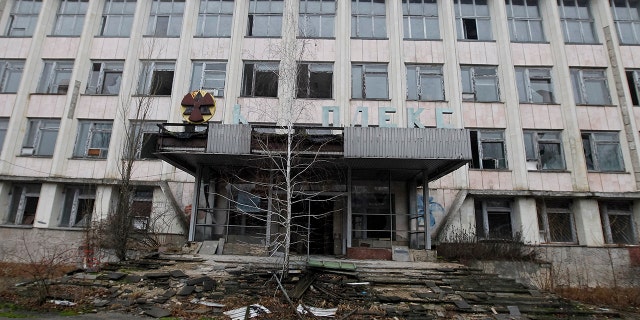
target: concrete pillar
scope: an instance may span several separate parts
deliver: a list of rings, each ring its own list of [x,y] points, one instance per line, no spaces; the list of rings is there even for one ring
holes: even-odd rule
[[[515,227],[513,230],[520,233],[524,242],[527,243],[539,243],[539,230],[536,207],[536,203],[534,198],[516,198],[512,212],[512,223]]]
[[[573,209],[576,227],[576,231],[578,238],[579,245],[594,246],[600,246],[604,245],[604,237],[599,209],[597,201],[592,199],[578,199],[574,202]]]

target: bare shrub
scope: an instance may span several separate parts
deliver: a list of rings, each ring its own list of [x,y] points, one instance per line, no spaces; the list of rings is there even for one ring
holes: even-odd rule
[[[465,229],[455,229],[445,233],[445,235],[436,246],[437,254],[447,260],[469,261],[478,260],[499,260],[522,261],[535,261],[537,258],[537,253],[534,248],[525,245],[521,234],[517,233],[511,238],[497,238],[481,239],[474,233]]]

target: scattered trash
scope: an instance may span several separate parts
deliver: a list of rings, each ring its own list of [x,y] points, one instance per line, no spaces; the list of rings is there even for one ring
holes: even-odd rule
[[[248,318],[252,318],[265,313],[272,313],[267,308],[258,304],[254,304],[247,307],[243,307],[227,311],[222,313],[228,316],[233,320],[240,320],[245,319],[245,314],[247,314],[247,308],[249,309],[248,314],[249,314]]]
[[[62,300],[51,300],[48,302],[53,303],[56,305],[67,306],[74,306],[77,304],[75,303],[70,301]]]
[[[355,286],[360,285],[370,285],[370,282],[355,282],[351,283],[346,283],[347,285],[351,285]]]
[[[195,298],[190,301],[191,303],[204,305],[210,307],[214,307],[221,308],[225,306],[224,304],[220,304],[218,303],[206,301],[204,300],[200,300],[196,298]]]
[[[297,308],[297,312],[304,315],[308,313],[309,311],[313,316],[322,317],[334,317],[337,311],[337,308],[319,308],[307,306],[303,306],[302,304],[299,304]]]

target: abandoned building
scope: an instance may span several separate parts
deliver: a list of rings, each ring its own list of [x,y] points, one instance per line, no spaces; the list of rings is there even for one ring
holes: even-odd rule
[[[516,237],[554,253],[555,261],[587,259],[603,248],[614,248],[615,262],[622,266],[639,266],[640,194],[640,17],[638,0],[350,0],[43,0],[0,1],[0,165],[1,243],[10,244],[26,233],[41,233],[47,240],[80,241],[83,228],[89,221],[103,219],[114,205],[122,158],[134,156],[136,192],[132,200],[142,214],[136,218],[136,228],[187,235],[190,241],[223,238],[228,242],[268,247],[271,233],[268,213],[274,205],[263,196],[272,178],[258,161],[268,154],[264,142],[282,135],[283,107],[296,105],[295,132],[303,134],[314,159],[324,163],[322,183],[299,185],[297,191],[309,196],[295,198],[292,210],[308,217],[294,223],[304,229],[297,252],[343,255],[351,248],[389,249],[394,244],[420,249],[460,231],[485,239]],[[183,124],[194,106],[181,104],[186,93],[201,89],[215,97],[215,105],[203,109],[207,116],[195,124]],[[157,145],[141,145],[135,155],[123,155],[123,144],[133,128],[141,128]],[[189,228],[175,222],[189,216]],[[283,72],[293,62],[298,72]]]

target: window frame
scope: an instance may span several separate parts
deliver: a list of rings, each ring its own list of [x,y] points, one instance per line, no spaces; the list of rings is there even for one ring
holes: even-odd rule
[[[279,77],[279,62],[275,61],[245,61],[243,65],[243,76],[241,96],[244,97],[278,97]],[[262,84],[257,84],[256,80],[267,81],[265,88],[264,89]],[[261,95],[262,90],[268,93],[268,95]],[[275,87],[270,86],[275,82]],[[251,67],[251,71],[247,69]],[[269,82],[269,80],[277,80]]]
[[[539,228],[540,239],[542,239],[543,243],[552,244],[560,243],[561,244],[578,244],[578,240],[574,215],[572,210],[573,206],[571,199],[552,199],[540,198],[536,200],[537,215]],[[555,223],[550,223],[550,221],[555,222],[558,220],[550,219],[550,215],[555,216],[565,215],[565,219],[568,219],[570,230],[562,230],[561,235],[570,234],[568,241],[563,241],[557,238],[557,228],[562,225]]]
[[[227,38],[231,36],[231,32],[233,20],[233,16],[235,3],[234,0],[201,0],[199,8],[196,32],[195,31],[194,37],[208,37]],[[217,12],[209,12],[211,2],[212,3],[219,3]],[[210,27],[207,21],[212,18],[215,18],[215,27]],[[228,3],[231,2],[231,7],[230,11],[224,9],[225,7],[224,3]],[[228,20],[227,24],[224,20]]]
[[[60,0],[60,4],[57,11],[55,21],[54,28],[52,34],[54,36],[68,36],[76,37],[81,35],[84,24],[85,17],[87,12],[89,0]],[[71,19],[72,23],[72,28],[68,31],[62,28],[67,19]],[[78,2],[77,10],[74,12],[67,12],[74,9],[68,9],[71,2]]]
[[[599,42],[595,26],[595,21],[591,12],[590,4],[589,0],[557,0],[560,20],[564,38],[566,44],[598,44]],[[580,35],[573,35],[570,31],[569,25],[575,24],[579,24]],[[576,10],[567,10],[564,2],[568,2],[573,1],[574,5],[570,6]],[[585,38],[585,25],[588,26],[592,39]],[[581,16],[580,11],[581,6],[582,7],[586,8],[586,17]],[[567,12],[573,12],[577,12],[575,17],[570,16]]]
[[[334,63],[304,62],[300,62],[297,66],[296,93],[296,98],[307,99],[332,99],[334,91],[333,87]],[[322,83],[322,81],[313,81],[316,74],[319,78],[322,75],[330,75],[329,88],[328,87],[329,96],[323,96],[314,92],[326,92],[327,90],[314,91],[312,88],[314,83]],[[312,67],[319,68],[314,71]],[[330,68],[330,71],[326,70]]]
[[[114,0],[105,0],[104,6],[101,18],[100,28],[97,36],[104,37],[129,37],[131,32],[136,8],[137,0],[115,0],[118,2],[123,3],[120,10],[116,12],[113,5]],[[111,26],[115,27],[116,30],[111,31]]]
[[[626,201],[608,201],[599,201],[599,206],[602,223],[604,238],[606,244],[627,245],[638,245],[638,238],[633,211],[633,203]],[[626,238],[625,241],[617,241],[621,238],[617,235],[622,232],[613,232],[612,228],[612,224],[615,224],[615,220],[610,216],[623,216],[628,217],[629,230],[626,230],[629,234],[622,236]],[[626,210],[620,207],[623,206],[627,206]],[[613,238],[615,234],[616,239]]]
[[[42,0],[14,0],[10,11],[5,35],[8,37],[32,37],[34,33],[39,17],[42,5]],[[26,28],[15,27],[24,21],[26,21]],[[26,5],[27,2],[32,3],[31,7]],[[18,30],[24,30],[22,33],[18,34]],[[23,12],[22,10],[23,6],[27,9]]]
[[[277,38],[281,37],[282,33],[284,6],[284,0],[249,0],[249,9],[247,23],[247,28],[246,37]],[[259,19],[261,20],[266,18],[266,28],[260,28],[260,26],[256,20]],[[268,2],[265,9],[258,5],[259,2]]]
[[[33,225],[35,221],[41,188],[41,184],[29,183],[25,183],[23,184],[16,184],[12,186],[9,202],[9,206],[4,224],[10,225],[23,226]],[[25,211],[29,205],[29,198],[34,199],[35,197],[35,211],[31,214],[26,215]]]
[[[633,107],[634,106],[640,106],[640,70],[634,69],[625,69],[625,73],[630,94]]]
[[[613,19],[620,44],[623,45],[640,45],[640,15],[637,8],[640,4],[638,0],[630,0],[634,2],[635,2],[635,8],[631,5],[629,0],[611,0],[610,2]],[[628,25],[628,30],[632,39],[629,41],[626,40],[627,36],[623,37],[622,26],[624,25]],[[624,6],[616,6],[622,2],[624,2]],[[626,11],[624,15],[618,10],[622,11],[622,10]]]
[[[223,61],[205,60],[198,60],[192,62],[192,74],[190,88],[191,91],[198,90],[205,90],[215,97],[223,97],[224,95],[226,80],[226,74],[227,62]],[[221,85],[208,87],[210,86],[205,85],[208,81],[215,82],[221,82]],[[217,69],[207,69],[208,66],[214,66],[219,68]],[[212,78],[207,77],[208,75]]]
[[[96,188],[92,185],[69,185],[64,187],[64,200],[59,223],[59,227],[76,228],[87,227],[91,221],[95,208]],[[81,200],[91,204],[91,210],[87,212],[79,212],[81,203]]]
[[[36,93],[43,94],[53,94],[64,95],[68,93],[70,89],[72,76],[74,65],[74,60],[43,60],[44,64],[41,77],[39,81]],[[62,77],[58,79],[62,75],[68,75],[68,77]],[[64,84],[65,80],[67,80],[68,84]]]
[[[484,170],[508,170],[508,165],[506,143],[504,132],[504,130],[484,129],[470,129],[470,136],[472,155],[472,161],[470,164],[470,168]],[[483,145],[485,143],[501,143],[503,158],[493,158],[485,157]],[[485,160],[493,160],[493,168],[488,168],[485,164]],[[500,134],[500,138],[488,136],[491,134]],[[483,137],[483,133],[488,137]],[[491,161],[486,163],[492,163]]]
[[[336,38],[335,37],[336,0],[300,0],[298,22],[298,38],[309,38],[332,39]],[[317,20],[317,29],[321,30],[315,34],[309,31],[309,26],[316,26],[316,23],[312,23],[313,20]],[[319,10],[316,11],[310,10],[310,2],[319,3]],[[331,20],[325,24],[324,20]],[[332,5],[327,4],[332,2]],[[328,25],[331,27],[324,27]]]
[[[130,137],[135,140],[133,141],[136,145],[126,151],[129,153],[133,150],[135,153],[132,159],[139,160],[158,160],[157,156],[153,155],[148,156],[144,155],[150,147],[155,151],[155,145],[157,141],[157,137],[156,135],[159,131],[158,124],[162,124],[162,121],[142,120],[144,121],[136,120],[130,120],[130,127],[129,131]],[[131,158],[131,154],[125,155],[129,160]]]
[[[471,5],[473,9],[471,13],[467,13],[465,9],[463,9],[463,5],[461,0],[454,0],[454,6],[457,38],[457,40],[478,41],[493,41],[493,32],[491,28],[491,12],[486,0],[471,0],[472,4],[464,4],[467,5]],[[475,26],[475,30],[468,30],[467,25],[471,28],[471,20],[473,20],[473,25]],[[480,31],[480,25],[487,29],[481,32]],[[484,4],[477,4],[477,2],[484,2]],[[483,5],[486,8],[482,8]]]
[[[50,118],[29,118],[27,124],[27,128],[25,136],[22,143],[21,156],[48,157],[52,157],[55,151],[55,147],[60,127],[60,119]],[[45,137],[51,134],[53,135],[53,139],[45,140]],[[51,147],[50,152],[41,150],[44,147]]]
[[[19,88],[23,73],[24,70],[25,60],[0,60],[0,93],[4,94],[9,93],[17,93]],[[17,74],[17,80],[15,76]]]
[[[146,36],[150,37],[167,38],[175,38],[180,37],[183,25],[183,16],[185,11],[186,1],[184,0],[153,0],[151,6],[147,28]],[[172,9],[166,12],[161,10],[161,3],[165,3],[170,1]]]
[[[385,0],[355,0],[351,0],[351,39],[387,39],[387,33],[386,4]],[[370,27],[370,34],[366,33],[363,27],[367,24],[367,20]],[[367,12],[361,12],[364,6],[371,9]],[[368,6],[360,5],[360,1],[366,2]],[[382,14],[379,10],[381,3],[383,10]],[[380,20],[385,23],[380,24]]]
[[[500,93],[498,73],[497,66],[462,65],[460,65],[462,85],[462,100],[470,102],[500,102]],[[492,86],[496,89],[491,91],[495,94],[496,99],[479,99],[479,88],[483,88],[479,84],[480,80],[489,80],[494,79]],[[480,70],[488,70],[493,68],[493,75],[478,74]],[[465,72],[468,72],[468,79],[465,75]],[[466,87],[467,83],[469,87]],[[487,84],[482,84],[483,86]]]
[[[604,172],[602,173],[611,172],[616,173],[625,172],[625,167],[623,154],[618,132],[606,131],[608,132],[600,131],[599,132],[593,131],[582,131],[581,135],[587,170],[590,172]],[[616,149],[616,155],[620,167],[616,169],[611,169],[603,168],[600,159],[601,152],[598,152],[599,148],[597,147],[605,145],[614,146]],[[605,136],[615,137],[613,139],[605,140],[601,138]],[[610,151],[605,153],[610,154]]]
[[[570,68],[570,74],[572,82],[572,88],[577,105],[612,105],[612,98],[605,69],[589,68]],[[600,97],[604,103],[593,103],[589,100],[593,100],[595,90],[588,89],[586,84],[590,82],[596,82],[600,83],[601,88],[606,91],[606,97]],[[594,74],[594,76],[585,75],[585,73],[589,73]],[[595,72],[599,72],[600,76],[595,76]]]
[[[79,120],[77,134],[74,146],[73,159],[107,159],[109,148],[113,127],[113,121],[105,120]],[[108,140],[106,147],[98,145],[98,146],[93,145],[97,135],[106,135]]]
[[[474,201],[474,213],[476,221],[476,237],[482,240],[505,239],[514,239],[515,232],[513,214],[513,200],[506,198],[476,198]],[[498,215],[509,215],[509,226],[510,236],[503,236],[500,232],[496,232],[492,226],[490,216],[495,216]],[[504,228],[505,227],[500,225],[498,229]]]
[[[120,92],[121,85],[124,67],[124,61],[91,61],[91,68],[85,94],[92,95],[118,95]],[[104,84],[109,76],[110,75],[115,75],[116,84],[109,86]],[[117,92],[109,92],[114,89]],[[100,70],[95,70],[97,66]],[[113,89],[109,88],[113,86]]]
[[[566,164],[562,139],[562,132],[558,130],[523,130],[523,136],[525,148],[525,158],[528,164],[536,163],[536,168],[534,169],[527,165],[527,170],[540,171],[566,171]],[[547,162],[542,159],[545,149],[541,148],[541,144],[549,145],[554,144],[558,144],[559,156],[561,163],[559,168],[551,167],[553,168],[546,168]],[[530,136],[531,145],[527,144],[528,136]],[[557,137],[553,138],[548,135],[557,135]],[[546,133],[547,137],[541,137],[541,135],[545,135]],[[531,157],[532,155],[536,157]]]
[[[545,42],[545,37],[542,16],[540,15],[539,4],[538,0],[518,0],[523,2],[522,6],[525,14],[522,16],[517,16],[514,9],[513,0],[505,0],[505,2],[511,42],[518,42],[541,43]],[[518,25],[522,25],[526,26],[525,30],[526,32],[522,34],[519,32]],[[534,25],[538,27],[539,32],[533,30],[532,25]],[[535,15],[533,11],[535,7]]]
[[[0,152],[1,152],[4,145],[4,141],[6,137],[8,129],[9,122],[9,118],[1,117],[0,118]]]
[[[153,199],[154,187],[149,187],[137,186],[132,190],[130,202],[131,210],[133,215],[132,220],[132,227],[134,231],[141,232],[148,231],[150,226],[150,222],[153,209]],[[141,206],[149,206],[149,211],[145,213],[142,213],[137,209]]]
[[[556,102],[553,84],[553,79],[550,68],[538,67],[516,67],[515,69],[518,89],[519,103],[538,104],[555,104]],[[534,90],[535,86],[533,86],[534,81],[545,81],[550,89],[548,101],[544,101],[546,100],[544,95],[538,93]],[[536,94],[542,97],[542,101],[535,101]],[[543,72],[547,73],[544,75],[540,74]]]
[[[420,7],[419,11],[414,1],[402,0],[403,20],[403,40],[437,40],[441,39],[439,23],[438,9],[437,0],[420,0]],[[420,32],[414,32],[414,27],[421,27]],[[422,36],[415,36],[417,33],[422,33]],[[434,12],[433,7],[435,7],[435,13],[429,13]],[[414,23],[415,20],[419,20],[415,24]],[[433,30],[436,32],[429,32]]]
[[[171,61],[143,60],[141,63],[140,76],[137,89],[136,94],[142,96],[170,96],[173,92],[172,88],[175,75],[175,62]],[[171,72],[171,83],[166,87],[162,82],[158,83],[162,78],[160,73],[164,73],[165,72]],[[166,93],[167,87],[170,91]],[[155,89],[151,88],[153,87],[158,87]]]
[[[352,92],[351,99],[366,100],[390,100],[388,65],[385,63],[352,63],[351,68],[351,76]],[[382,96],[369,97],[374,93],[379,94],[378,90],[367,91],[367,79],[374,79],[383,74],[385,78],[384,95]],[[358,72],[360,75],[359,79],[356,78],[356,69],[361,69]],[[380,70],[374,70],[380,67],[384,67],[384,71]],[[360,91],[358,95],[356,91]],[[356,87],[356,80],[358,84]],[[360,88],[360,90],[355,89]],[[372,80],[368,82],[374,81]]]
[[[442,65],[432,64],[433,65],[423,64],[406,64],[407,88],[406,100],[411,101],[445,101],[445,96],[444,75],[442,69]],[[424,94],[422,82],[424,81],[423,77],[439,80],[440,96],[433,98],[428,97]],[[411,74],[415,74],[413,78]]]

